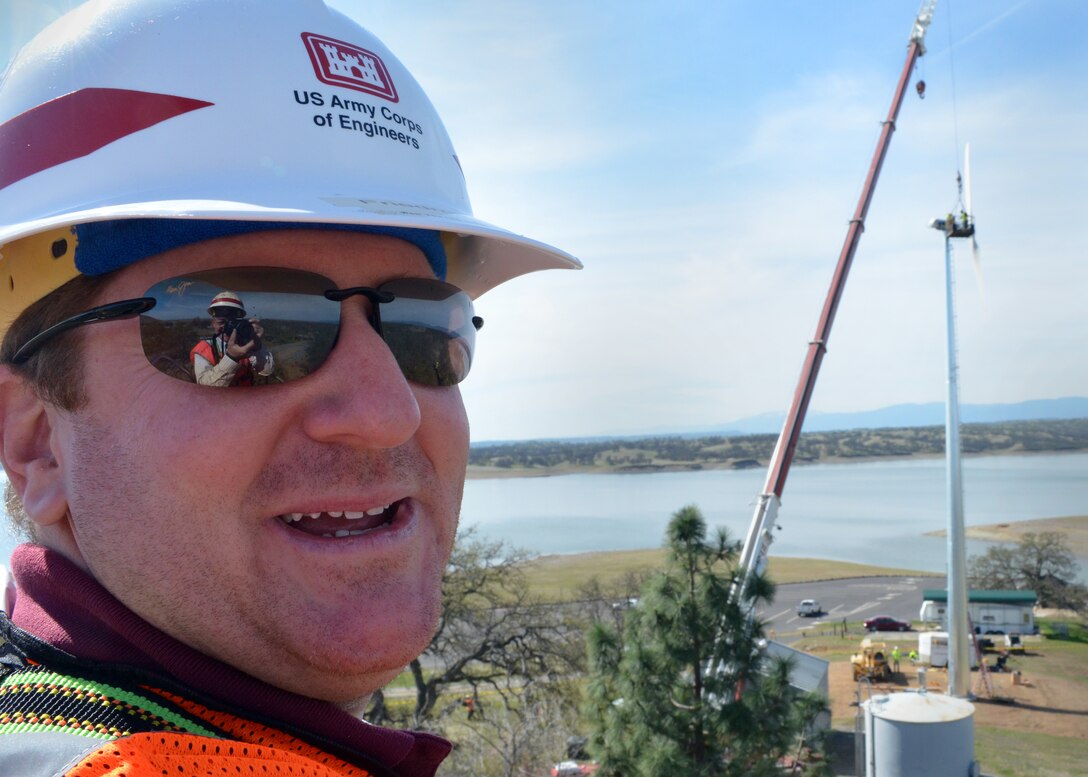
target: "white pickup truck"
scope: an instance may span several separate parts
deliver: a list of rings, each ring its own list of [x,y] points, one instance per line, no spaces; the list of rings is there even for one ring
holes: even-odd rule
[[[797,615],[800,617],[816,617],[822,614],[823,611],[818,601],[811,599],[805,599],[800,602],[797,609]]]

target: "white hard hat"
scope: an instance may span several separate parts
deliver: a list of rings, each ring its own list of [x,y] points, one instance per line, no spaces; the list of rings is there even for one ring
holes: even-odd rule
[[[240,296],[234,292],[224,290],[215,295],[211,301],[208,308],[209,315],[215,317],[215,309],[227,308],[239,311],[238,316],[245,316],[245,310],[244,304]]]
[[[0,81],[0,327],[28,305],[79,273],[100,274],[185,242],[251,229],[312,224],[390,233],[419,243],[433,263],[447,262],[445,277],[474,297],[510,278],[539,269],[581,267],[568,253],[475,219],[472,213],[459,161],[435,109],[407,69],[370,32],[318,0],[91,0],[50,25],[17,55]]]

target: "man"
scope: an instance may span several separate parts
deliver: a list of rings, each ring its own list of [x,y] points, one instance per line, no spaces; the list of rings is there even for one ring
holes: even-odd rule
[[[211,337],[201,339],[189,353],[195,381],[201,385],[216,386],[254,385],[256,375],[267,377],[274,372],[274,360],[271,353],[262,344],[263,330],[257,319],[247,319],[244,302],[235,292],[223,290],[213,297],[208,307],[213,333]]]
[[[12,554],[15,602],[0,628],[0,775],[170,774],[433,775],[450,744],[432,735],[380,729],[357,720],[367,698],[427,646],[440,610],[440,582],[454,540],[467,457],[468,425],[457,384],[467,375],[479,325],[471,300],[506,279],[534,270],[580,266],[572,256],[473,218],[457,156],[433,107],[406,69],[373,35],[316,0],[93,0],[52,25],[20,52],[0,83],[0,269],[0,457],[10,483],[9,508],[30,540]],[[209,389],[176,368],[185,363],[212,294],[227,288],[260,306],[262,327],[276,334],[276,383]]]
[[[896,674],[900,672],[901,653],[899,646],[895,645],[892,650],[891,653],[893,664],[893,670]]]

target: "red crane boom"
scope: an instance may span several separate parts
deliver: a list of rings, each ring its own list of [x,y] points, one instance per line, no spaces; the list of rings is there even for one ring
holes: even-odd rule
[[[936,0],[923,0],[911,33],[906,61],[876,148],[854,216],[851,221],[814,338],[810,343],[795,394],[770,462],[767,478],[743,547],[740,563],[747,571],[740,594],[746,590],[751,575],[763,572],[781,497],[830,334],[831,329],[851,264],[864,228],[864,223],[880,172],[916,60],[925,54],[924,36],[933,15]]]

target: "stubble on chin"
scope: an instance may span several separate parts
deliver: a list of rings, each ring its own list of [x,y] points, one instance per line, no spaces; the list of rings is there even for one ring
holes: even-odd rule
[[[379,452],[360,452],[344,446],[325,446],[289,460],[267,464],[254,482],[254,494],[274,495],[274,500],[320,498],[324,491],[371,490],[388,483],[412,487],[411,497],[421,500],[422,522],[412,552],[399,557],[371,558],[363,565],[325,568],[319,579],[310,578],[307,570],[284,570],[285,574],[307,579],[301,586],[316,592],[309,606],[315,608],[311,628],[316,639],[312,642],[323,655],[305,657],[331,667],[344,667],[360,661],[360,653],[341,627],[343,612],[336,609],[346,600],[357,603],[357,614],[380,613],[370,623],[376,629],[381,622],[397,631],[376,638],[369,633],[366,638],[383,644],[383,650],[389,653],[385,667],[399,670],[428,645],[441,613],[441,583],[454,542],[463,491],[463,478],[441,483],[434,467],[418,447],[408,445]]]
[[[332,701],[337,692],[358,696],[368,691],[370,679],[393,672],[417,656],[429,642],[441,609],[441,580],[455,536],[464,480],[443,478],[415,443],[384,451],[362,451],[348,446],[327,444],[270,461],[246,479],[244,464],[238,468],[242,478],[235,489],[221,474],[247,455],[244,447],[215,458],[193,454],[171,472],[172,457],[162,452],[152,461],[107,420],[89,414],[73,419],[69,477],[76,496],[73,505],[75,535],[89,569],[119,600],[150,623],[195,648],[284,688],[284,677],[263,676],[274,653],[312,679],[311,692],[336,669],[345,682],[333,682],[322,696]],[[324,610],[318,596],[307,598],[309,633],[300,640],[299,625],[282,606],[294,595],[299,606],[304,591],[284,591],[286,573],[307,573],[263,564],[247,531],[258,531],[257,522],[274,519],[272,513],[297,499],[320,499],[323,492],[362,493],[391,483],[421,498],[428,522],[415,559],[388,559],[364,567],[324,570],[321,585],[335,593]],[[359,614],[376,607],[384,611],[389,634],[367,634],[359,617],[354,638],[337,628],[337,608],[346,600],[358,602]],[[364,650],[364,641],[379,647]],[[140,443],[155,445],[147,436]]]

